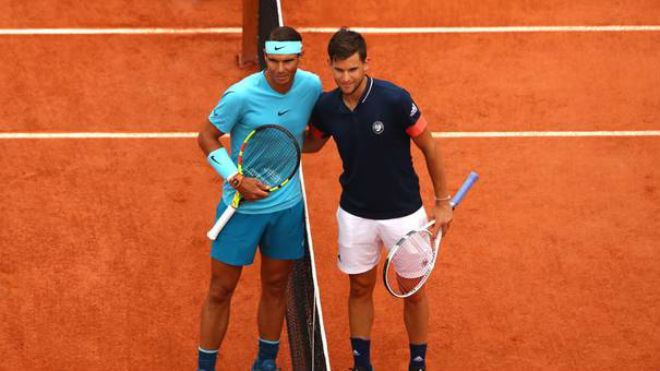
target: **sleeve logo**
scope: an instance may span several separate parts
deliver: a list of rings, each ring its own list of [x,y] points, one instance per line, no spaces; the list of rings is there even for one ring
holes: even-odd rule
[[[413,117],[418,111],[418,110],[417,106],[413,103],[412,104],[410,113],[410,117]]]

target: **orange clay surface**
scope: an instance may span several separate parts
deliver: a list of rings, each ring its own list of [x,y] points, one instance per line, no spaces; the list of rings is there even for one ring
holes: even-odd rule
[[[438,139],[452,191],[473,168],[482,177],[457,212],[437,267],[428,285],[433,310],[428,359],[430,370],[657,370],[660,366],[660,138],[554,138]],[[194,139],[94,139],[0,140],[0,370],[191,370],[195,368],[200,309],[209,283],[209,246],[205,235],[220,195],[218,178],[206,164]],[[622,130],[658,130],[660,119],[660,36],[657,32],[595,33],[368,35],[371,75],[394,81],[411,92],[435,131]],[[226,87],[252,71],[235,67],[240,35],[186,36],[4,36],[0,36],[0,108],[0,132],[196,132]],[[518,2],[359,2],[349,11],[309,1],[284,3],[285,22],[298,26],[460,26],[658,24],[659,5],[651,0],[625,5],[612,1],[552,2],[539,6]],[[39,0],[31,2],[6,1],[9,12],[0,12],[0,27],[239,27],[241,6],[231,1],[175,1],[144,4],[115,0],[85,6],[80,2]],[[337,179],[342,165],[331,141],[321,153],[304,157],[303,162],[329,348],[333,371],[352,367],[347,314],[348,279],[336,269],[336,228],[334,216],[340,191]],[[256,350],[256,313],[259,285],[258,262],[245,270],[232,304],[231,323],[219,357],[218,370],[248,369]],[[390,297],[380,284],[376,287],[372,355],[376,370],[405,370],[409,356],[400,301]],[[306,54],[301,67],[320,74],[326,89],[334,88],[324,61],[328,34],[305,34]],[[413,150],[425,201],[430,205],[432,190],[421,154]],[[279,363],[289,370],[289,350],[284,340]]]

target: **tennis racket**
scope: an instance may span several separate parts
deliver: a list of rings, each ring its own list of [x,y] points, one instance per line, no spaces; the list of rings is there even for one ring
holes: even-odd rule
[[[241,146],[237,163],[238,173],[246,177],[255,178],[268,187],[267,192],[274,192],[286,185],[295,174],[299,167],[301,152],[299,144],[294,135],[284,128],[278,125],[268,124],[259,127],[250,132],[244,140]],[[215,240],[220,232],[231,218],[241,203],[243,197],[237,191],[230,204],[207,234],[208,239]]]
[[[435,219],[420,228],[409,232],[398,241],[390,250],[386,259],[383,273],[384,283],[388,291],[394,296],[400,298],[408,297],[418,292],[430,276],[438,256],[442,235],[440,231],[435,239],[431,242],[432,236],[429,228],[435,224]],[[472,171],[450,202],[452,208],[457,207],[470,189],[479,178],[478,174]]]

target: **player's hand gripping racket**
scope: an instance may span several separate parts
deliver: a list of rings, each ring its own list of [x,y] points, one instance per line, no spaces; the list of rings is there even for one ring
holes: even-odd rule
[[[418,291],[429,278],[438,256],[442,235],[440,231],[432,243],[432,235],[429,229],[436,221],[431,221],[419,229],[411,231],[401,238],[389,251],[384,267],[383,277],[386,288],[393,296],[401,298],[409,297]],[[457,207],[469,190],[478,179],[478,174],[472,171],[450,202],[452,208]]]
[[[281,126],[269,124],[261,126],[250,132],[243,142],[238,157],[237,166],[239,174],[249,178],[255,178],[268,187],[267,192],[273,192],[283,187],[295,175],[300,163],[300,149],[298,141],[290,132]],[[242,200],[241,194],[237,191],[230,204],[207,234],[208,239],[215,240],[222,229],[232,217]]]

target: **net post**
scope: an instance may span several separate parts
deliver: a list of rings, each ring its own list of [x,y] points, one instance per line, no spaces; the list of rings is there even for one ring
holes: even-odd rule
[[[264,69],[266,65],[263,51],[265,46],[265,42],[268,38],[271,31],[276,28],[284,25],[284,24],[281,14],[281,6],[279,0],[258,0],[259,7],[258,10],[258,29],[257,48],[258,62],[261,69]]]
[[[258,53],[257,49],[258,41],[258,27],[259,5],[259,0],[243,0],[242,5],[242,15],[243,19],[242,26],[242,39],[241,50],[237,57],[237,62],[239,67],[242,68],[250,67],[256,65],[258,60]]]

